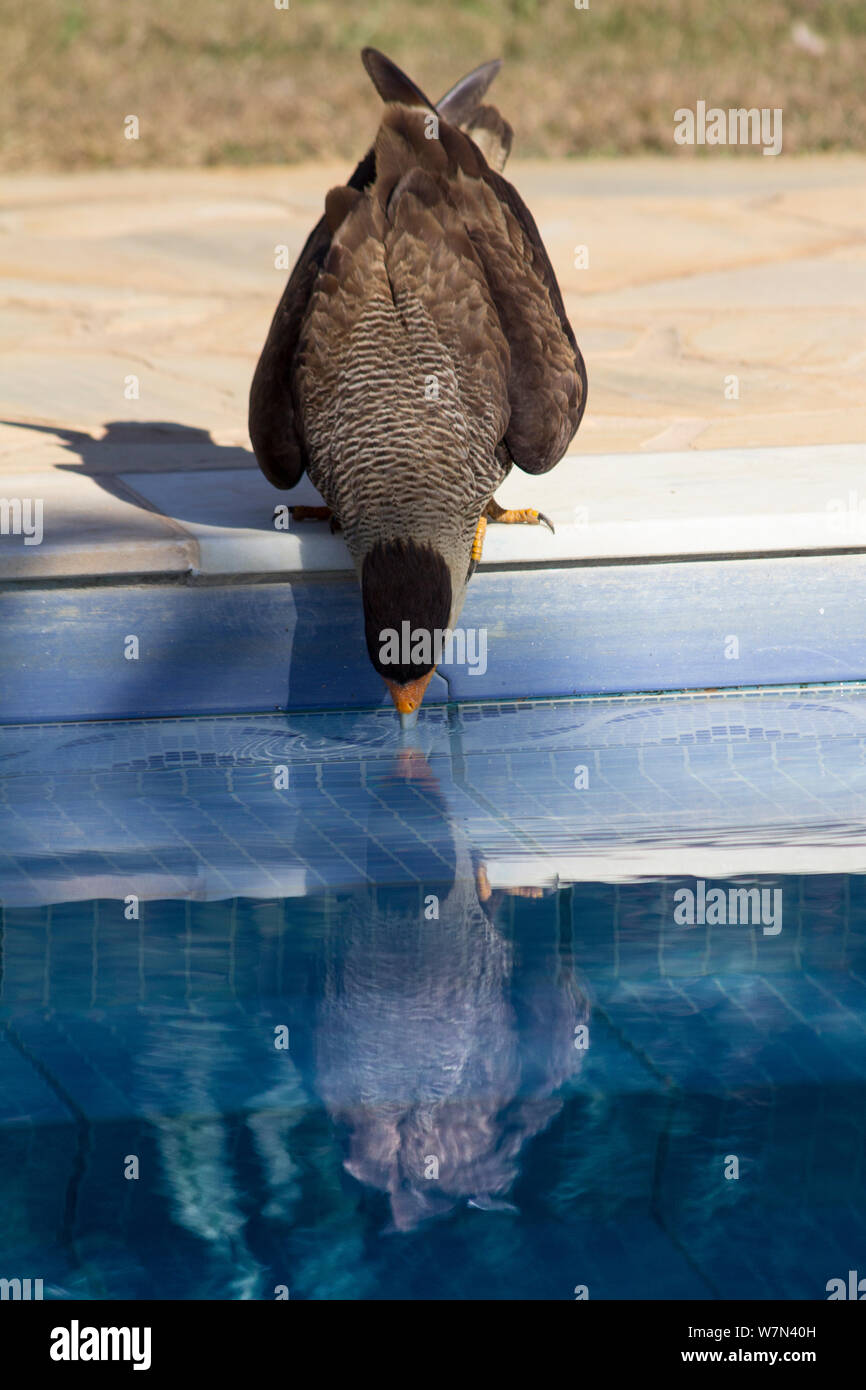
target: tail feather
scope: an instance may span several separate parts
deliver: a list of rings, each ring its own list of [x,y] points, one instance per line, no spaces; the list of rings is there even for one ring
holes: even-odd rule
[[[434,105],[413,80],[382,52],[372,47],[362,49],[362,62],[383,101],[409,106],[420,106],[436,112],[451,124],[464,127],[481,112],[493,108],[482,108],[481,103],[489,87],[502,66],[501,60],[488,61],[463,77]]]
[[[361,57],[366,70],[383,101],[410,106],[422,106],[432,111],[436,109],[433,104],[413,81],[391,60],[378,50],[371,47],[365,47],[362,51]]]
[[[345,219],[364,195],[359,190],[346,186],[338,186],[330,190],[326,196],[325,205],[325,217],[330,235],[334,236]]]
[[[478,108],[489,87],[502,66],[501,60],[492,60],[481,65],[473,71],[459,80],[439,101],[436,108],[441,116],[453,124],[462,125],[472,117]]]
[[[513,138],[513,129],[493,106],[480,106],[468,121],[462,127],[480,149],[488,165],[493,169],[501,173],[504,168],[511,150]]]

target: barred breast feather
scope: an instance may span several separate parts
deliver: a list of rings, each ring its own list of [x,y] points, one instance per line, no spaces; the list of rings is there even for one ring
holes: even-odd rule
[[[435,544],[445,556],[464,545],[480,513],[514,463],[529,474],[547,471],[562,457],[581,420],[586,398],[586,374],[550,263],[530,211],[500,172],[511,145],[511,129],[494,108],[479,103],[499,64],[488,64],[458,84],[437,108],[382,54],[365,49],[364,61],[387,106],[373,147],[344,188],[330,192],[325,216],[311,235],[282,298],[251,391],[250,430],[259,464],[275,486],[292,487],[306,469],[341,524],[355,558],[379,538],[409,534]]]
[[[431,164],[431,141],[424,137],[424,112],[394,106],[387,110],[376,143],[377,179],[366,193],[359,194],[337,230],[313,292],[300,336],[296,365],[296,389],[312,479],[341,523],[351,550],[363,552],[377,540],[409,534],[435,543],[444,555],[474,527],[478,514],[508,471],[495,452],[508,427],[510,353],[484,270],[465,226]]]

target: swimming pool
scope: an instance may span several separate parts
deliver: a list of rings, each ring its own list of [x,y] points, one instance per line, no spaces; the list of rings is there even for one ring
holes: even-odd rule
[[[20,727],[0,730],[6,835],[0,858],[3,975],[0,993],[0,1277],[43,1279],[46,1298],[274,1298],[280,1288],[301,1299],[649,1298],[826,1298],[826,1283],[860,1264],[866,1235],[866,884],[861,831],[866,799],[866,694],[853,688],[743,695],[517,703],[429,710],[410,738],[380,711]]]

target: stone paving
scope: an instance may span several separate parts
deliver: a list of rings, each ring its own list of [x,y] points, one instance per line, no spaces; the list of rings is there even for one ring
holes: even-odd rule
[[[572,882],[571,899],[533,903],[592,989],[594,1049],[555,1131],[549,1219],[522,1221],[518,1264],[532,1296],[561,1296],[553,1272],[587,1250],[582,1273],[603,1294],[660,1296],[815,1297],[813,1268],[844,1271],[864,1227],[855,1202],[862,1188],[861,894],[866,696],[851,690],[462,709],[458,723],[427,707],[420,727],[458,833],[485,853],[492,887]],[[0,853],[7,936],[0,1119],[9,1117],[4,1175],[16,1218],[5,1239],[22,1268],[44,1271],[52,1296],[232,1296],[261,1290],[261,1249],[285,1251],[287,1220],[304,1221],[295,1174],[313,1173],[327,1257],[301,1224],[301,1294],[329,1296],[333,1238],[353,1201],[316,1118],[310,1154],[291,1135],[309,1112],[298,1072],[260,1079],[261,1027],[307,1025],[312,935],[319,923],[274,898],[323,885],[358,888],[358,865],[380,869],[385,785],[400,736],[392,712],[178,720],[1,731],[10,829]],[[548,479],[508,481],[557,519],[556,546],[599,557],[835,548],[866,551],[866,515],[837,530],[827,502],[857,495],[865,429],[866,159],[716,161],[516,166],[514,173],[547,239],[590,370],[590,409],[569,462]],[[245,429],[247,384],[287,271],[272,266],[277,243],[293,258],[341,170],[309,169],[10,178],[0,219],[0,496],[47,498],[44,546],[2,536],[0,581],[128,574],[285,570],[294,544],[297,569],[338,568],[339,537],[273,534],[270,493],[254,466]],[[76,619],[77,590],[47,594],[24,583],[29,646],[6,616],[6,651],[31,699],[48,669],[62,682],[83,667],[132,687],[119,642],[135,620]],[[703,927],[678,937],[669,912],[674,884],[622,882],[660,874],[727,876],[787,873],[784,935]],[[148,1238],[104,1199],[116,1154],[140,1150],[140,1116],[148,1117],[166,1200],[147,1208]],[[768,1207],[708,1205],[706,1180],[719,1135],[751,1156],[751,1187],[777,1194]],[[840,617],[857,606],[853,581],[839,599],[797,629],[797,641],[839,656]],[[149,679],[161,687],[197,668],[189,629],[151,609],[158,638],[180,645]],[[558,556],[547,533],[491,536],[489,555]],[[373,1287],[353,1234],[337,1253],[352,1297]],[[778,558],[772,566],[823,565],[810,586],[792,572],[791,589],[823,605],[824,560]],[[781,642],[782,592],[757,573],[772,627],[765,646]],[[390,832],[412,879],[423,879],[409,820]],[[146,906],[139,932],[120,920],[118,899],[133,887]],[[292,797],[276,803],[270,775],[275,759],[292,764]],[[118,633],[111,668],[94,660],[88,632]],[[235,624],[219,684],[250,658]],[[647,595],[656,603],[667,566],[645,565]],[[286,651],[253,639],[282,680]],[[592,800],[573,781],[578,760],[592,769]],[[577,501],[588,502],[588,526],[561,524]],[[193,1262],[163,1256],[192,1233]],[[676,624],[658,629],[677,668]],[[247,909],[190,899],[258,897]],[[612,1188],[582,1161],[600,1152]],[[78,1193],[72,1237],[60,1199]],[[259,1245],[245,1243],[244,1220],[253,1209]],[[858,578],[861,556],[833,557]],[[589,248],[589,268],[573,265],[578,245]],[[400,1294],[415,1273],[401,1256]],[[723,394],[729,376],[739,377],[739,399]],[[483,1261],[467,1279],[485,1291]],[[87,1124],[85,1162],[73,1134]],[[252,1118],[239,1147],[237,1116]]]
[[[515,164],[511,174],[534,211],[554,262],[589,370],[589,408],[566,465],[531,481],[515,471],[499,494],[506,506],[539,506],[556,520],[557,536],[530,528],[489,528],[484,564],[687,554],[719,554],[866,547],[866,508],[859,501],[866,426],[866,158],[834,157],[796,160],[615,161]],[[346,175],[336,165],[280,169],[27,175],[8,178],[0,226],[0,469],[4,499],[44,499],[44,541],[25,542],[23,531],[1,536],[0,580],[201,571],[219,573],[351,568],[343,540],[307,523],[292,536],[274,533],[273,506],[287,497],[272,490],[256,469],[245,427],[249,381],[282,286],[330,187]],[[316,501],[305,479],[294,502]]]
[[[575,448],[583,454],[857,442],[866,439],[866,159],[854,156],[798,159],[722,158],[682,163],[658,160],[514,164],[510,172],[541,225],[589,368],[590,405]],[[13,472],[79,463],[89,436],[105,443],[88,449],[87,472],[164,470],[170,456],[185,469],[247,465],[246,402],[250,375],[288,271],[275,268],[275,247],[283,244],[290,265],[323,205],[324,192],[347,174],[341,166],[318,166],[178,172],[115,172],[7,177],[0,223],[1,354],[0,467]],[[124,432],[121,422],[161,422],[176,429]],[[726,378],[738,377],[738,399],[726,399]],[[584,246],[590,264],[575,268],[575,248]]]

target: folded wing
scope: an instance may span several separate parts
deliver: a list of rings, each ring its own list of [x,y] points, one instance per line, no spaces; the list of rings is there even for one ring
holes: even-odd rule
[[[509,351],[507,383],[508,422],[500,441],[511,461],[530,474],[544,473],[558,463],[577,429],[586,404],[586,370],[565,311],[557,281],[533,218],[513,187],[485,161],[476,143],[458,128],[440,120],[438,139],[428,139],[423,113],[413,108],[397,106],[386,109],[376,144],[377,177],[374,192],[388,216],[408,188],[419,188],[421,177],[435,187],[460,221],[468,240],[467,252],[481,269]],[[445,301],[439,303],[437,322],[449,322],[454,307]]]
[[[297,484],[307,465],[307,452],[293,388],[293,367],[300,331],[310,303],[310,296],[330,248],[335,227],[326,214],[313,229],[292,272],[277,309],[252,382],[249,409],[249,432],[259,465],[274,487],[289,489]],[[477,134],[485,139],[497,168],[502,167],[510,147],[510,130],[503,121],[499,137],[492,145],[486,132],[492,120],[480,103],[501,65],[498,60],[484,64],[460,80],[435,107],[401,69],[375,49],[365,49],[361,58],[383,100],[440,112],[440,116],[459,126],[475,121]],[[360,191],[370,186],[376,178],[375,150],[371,149],[360,161],[345,187]]]

